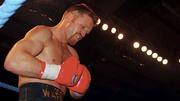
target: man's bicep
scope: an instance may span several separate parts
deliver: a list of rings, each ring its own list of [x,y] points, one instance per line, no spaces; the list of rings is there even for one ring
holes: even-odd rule
[[[44,46],[44,44],[47,40],[48,39],[47,35],[48,35],[46,30],[41,27],[38,26],[34,28],[27,33],[23,39],[18,42],[18,44],[21,50],[31,53],[32,55],[36,55],[40,52],[41,52]]]

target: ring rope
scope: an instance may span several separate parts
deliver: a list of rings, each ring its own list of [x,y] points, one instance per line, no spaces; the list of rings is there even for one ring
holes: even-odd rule
[[[27,0],[5,0],[1,6],[0,7],[0,27],[1,29],[4,25],[9,19],[16,11],[16,10],[22,6],[22,4]]]
[[[15,92],[19,92],[19,89],[16,87],[2,82],[0,82],[0,87],[10,90]]]

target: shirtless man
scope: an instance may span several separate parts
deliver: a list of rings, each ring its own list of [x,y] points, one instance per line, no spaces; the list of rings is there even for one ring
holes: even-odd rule
[[[96,24],[98,18],[94,12],[85,4],[77,4],[72,6],[66,10],[60,22],[56,25],[52,27],[41,25],[35,27],[28,31],[24,38],[18,41],[12,48],[5,59],[4,66],[6,70],[18,75],[19,75],[19,80],[18,84],[19,90],[19,101],[63,101],[63,97],[68,89],[71,96],[76,99],[81,98],[86,92],[88,90],[91,79],[90,73],[86,67],[80,63],[77,52],[70,46],[74,45],[88,34],[89,34],[92,29]]]

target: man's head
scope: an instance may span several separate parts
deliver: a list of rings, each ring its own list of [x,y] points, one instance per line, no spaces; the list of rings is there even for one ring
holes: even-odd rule
[[[66,23],[65,24],[66,38],[67,42],[71,45],[75,45],[75,44],[89,33],[96,24],[98,19],[97,15],[95,14],[93,10],[88,7],[87,5],[83,4],[79,4],[72,6],[66,10],[64,14],[63,13],[62,22]]]
[[[63,19],[65,15],[70,12],[77,11],[81,14],[86,14],[90,16],[92,18],[94,25],[96,25],[99,18],[92,9],[85,4],[84,3],[78,4],[72,6],[65,11],[63,15]]]

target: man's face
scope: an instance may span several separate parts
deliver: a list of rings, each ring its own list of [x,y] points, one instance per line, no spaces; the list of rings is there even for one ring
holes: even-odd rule
[[[71,21],[71,23],[68,28],[67,33],[68,42],[70,45],[74,45],[88,34],[89,34],[92,29],[94,25],[92,18],[86,14],[82,14],[78,16],[77,15],[73,15],[75,16],[74,20]]]

